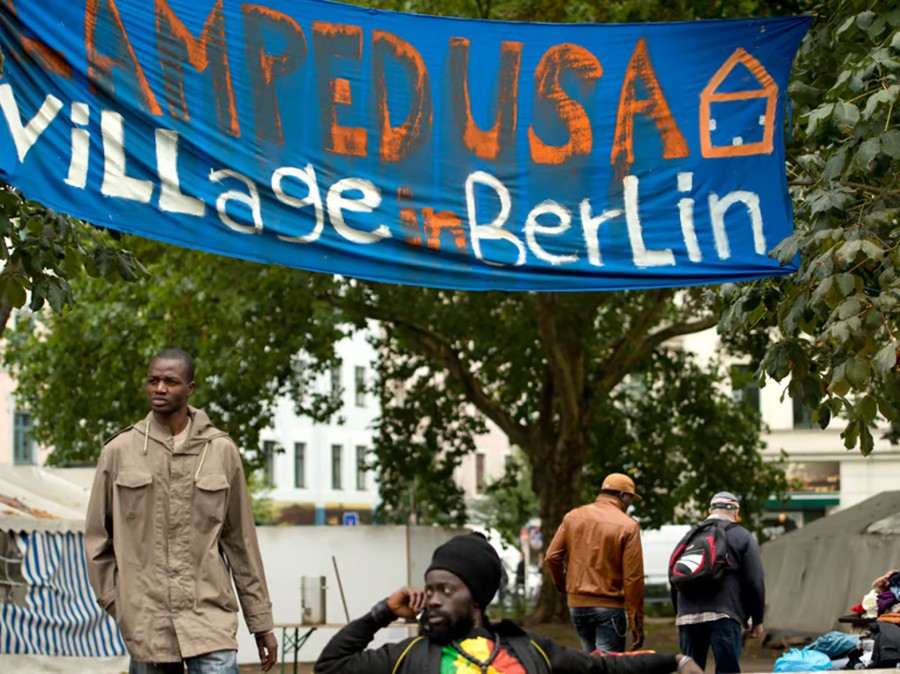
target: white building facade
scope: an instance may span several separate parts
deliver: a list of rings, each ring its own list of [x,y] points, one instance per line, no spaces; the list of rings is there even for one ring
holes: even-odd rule
[[[846,449],[840,435],[847,423],[844,419],[834,418],[825,430],[810,422],[809,411],[796,403],[787,392],[788,379],[781,382],[769,380],[763,388],[751,386],[741,392],[759,410],[765,427],[762,438],[766,445],[763,455],[774,460],[779,458],[782,451],[786,454],[786,474],[796,485],[786,501],[770,500],[766,506],[769,515],[766,522],[773,535],[793,529],[838,509],[849,507],[880,492],[897,488],[896,478],[900,473],[900,448],[881,437],[886,429],[886,424],[874,430],[875,450],[865,458],[858,449]],[[724,350],[715,329],[681,338],[681,347],[709,360]],[[726,362],[725,367],[741,367],[740,363]]]
[[[261,491],[281,509],[281,522],[298,524],[347,524],[368,523],[379,500],[375,474],[365,469],[373,444],[373,425],[379,414],[379,400],[370,390],[373,376],[376,353],[367,340],[369,332],[358,332],[338,343],[336,347],[341,363],[315,382],[317,392],[325,394],[340,388],[342,405],[333,422],[324,424],[296,415],[292,399],[284,398],[278,401],[274,424],[260,435],[270,459],[262,481],[272,486]]]

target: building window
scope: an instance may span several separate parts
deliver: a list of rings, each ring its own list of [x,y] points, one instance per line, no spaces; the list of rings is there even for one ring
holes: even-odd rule
[[[36,463],[36,452],[35,444],[31,436],[32,423],[30,414],[22,411],[16,411],[14,417],[14,435],[13,442],[14,450],[13,459],[15,464],[32,464]]]
[[[793,427],[797,429],[806,429],[812,427],[811,420],[811,411],[803,403],[802,396],[796,396],[792,398],[793,406]]]
[[[305,467],[305,457],[306,444],[301,442],[296,442],[294,445],[294,461],[295,477],[294,484],[295,488],[305,488]]]
[[[355,403],[357,407],[365,407],[366,403],[365,398],[365,386],[366,368],[358,365],[355,369]]]
[[[476,458],[476,493],[484,493],[485,487],[485,453],[476,453],[475,460]]]
[[[263,441],[263,457],[264,461],[263,470],[263,485],[269,488],[274,487],[274,461],[276,450],[276,443],[273,441]]]
[[[342,445],[332,445],[332,488],[336,490],[342,489],[342,481],[341,477],[342,463]]]
[[[746,407],[760,413],[760,392],[759,385],[749,365],[744,364],[740,364],[731,367],[732,396],[734,404]]]
[[[366,460],[367,448],[364,446],[356,446],[356,466],[357,470],[356,475],[356,489],[359,491],[366,491]]]
[[[22,566],[23,558],[12,532],[0,531],[0,604],[14,604],[25,607],[27,586],[22,573]]]
[[[331,387],[332,395],[339,395],[341,388],[341,364],[337,364],[332,366],[330,373]]]

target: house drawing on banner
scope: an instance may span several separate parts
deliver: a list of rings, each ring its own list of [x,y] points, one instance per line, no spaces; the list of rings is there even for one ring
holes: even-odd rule
[[[700,94],[700,124],[699,128],[702,156],[708,158],[736,157],[772,153],[775,125],[775,116],[778,93],[778,86],[760,62],[743,49],[739,47],[717,71]],[[733,135],[728,144],[714,145],[712,132],[723,129],[722,122],[734,113],[733,103],[741,101],[753,102],[763,98],[765,109],[763,114],[755,116],[762,131],[760,140],[747,142],[746,134]],[[722,85],[737,68],[743,66],[758,86],[728,91],[719,91]],[[720,118],[713,113],[718,111]]]

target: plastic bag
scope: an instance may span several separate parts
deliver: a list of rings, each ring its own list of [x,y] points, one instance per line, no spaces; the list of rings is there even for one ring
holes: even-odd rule
[[[774,672],[800,672],[823,671],[831,669],[831,659],[825,654],[819,651],[811,650],[807,647],[802,650],[792,648],[777,659],[774,665]]]
[[[859,646],[860,637],[857,635],[853,635],[838,631],[831,631],[821,636],[808,646],[809,650],[819,651],[825,654],[831,658],[840,658]]]

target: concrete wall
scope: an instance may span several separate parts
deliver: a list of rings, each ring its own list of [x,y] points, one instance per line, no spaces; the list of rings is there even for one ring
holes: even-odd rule
[[[345,624],[346,620],[332,557],[336,560],[351,620],[361,616],[377,602],[404,585],[422,586],[424,574],[435,548],[459,531],[450,529],[396,526],[310,527],[257,527],[276,623],[297,623],[301,621],[302,577],[307,576],[324,576],[326,580],[326,622],[330,624]],[[300,661],[313,662],[338,628],[323,628],[316,631],[300,651]],[[239,629],[239,662],[244,663],[259,662],[254,641],[242,620]],[[404,639],[408,631],[402,627],[383,630],[375,643]],[[276,633],[281,651],[281,628]],[[279,658],[286,656],[279,651]]]

